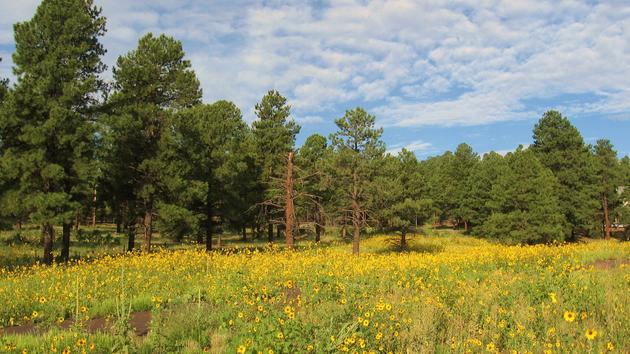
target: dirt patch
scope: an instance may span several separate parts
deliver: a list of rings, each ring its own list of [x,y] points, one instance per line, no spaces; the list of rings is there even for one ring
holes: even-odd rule
[[[605,260],[600,260],[593,263],[592,264],[594,268],[599,269],[610,269],[619,267],[622,265],[630,265],[630,259],[607,259]]]
[[[141,337],[146,336],[149,331],[152,318],[151,312],[147,311],[140,311],[131,313],[130,323],[134,330],[135,335]],[[11,335],[40,334],[45,332],[48,328],[44,326],[38,326],[32,323],[23,324],[23,325],[0,328],[0,336]],[[98,317],[85,322],[83,326],[87,332],[91,333],[104,332],[110,331],[114,323],[113,319],[102,317]],[[71,320],[67,320],[62,324],[54,327],[66,330],[70,328],[75,323]]]

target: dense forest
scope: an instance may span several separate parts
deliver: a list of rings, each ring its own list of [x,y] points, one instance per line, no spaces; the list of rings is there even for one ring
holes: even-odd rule
[[[255,107],[256,120],[248,126],[238,106],[229,101],[203,102],[200,85],[179,41],[169,36],[148,34],[139,39],[137,48],[117,58],[111,82],[103,78],[106,67],[101,60],[106,50],[99,41],[106,31],[106,20],[90,0],[44,0],[31,20],[15,24],[14,83],[3,79],[0,94],[0,228],[19,230],[26,223],[41,226],[45,262],[52,263],[54,238],[60,238],[62,245],[61,259],[68,259],[71,230],[87,223],[107,222],[117,224],[117,231],[128,235],[128,250],[137,249],[136,236],[143,251],[150,251],[154,231],[179,241],[190,239],[213,248],[213,238],[227,228],[242,234],[242,239],[284,237],[291,248],[296,234],[308,232],[320,236],[324,228],[333,226],[353,241],[353,253],[358,253],[360,236],[368,227],[397,231],[404,246],[407,234],[427,224],[461,228],[472,234],[509,243],[544,243],[590,237],[610,237],[616,225],[630,222],[630,209],[623,202],[630,199],[630,158],[620,158],[609,140],[601,139],[593,146],[586,144],[579,131],[558,111],[545,112],[533,129],[533,145],[519,147],[504,156],[492,151],[481,156],[465,143],[454,151],[419,161],[412,151],[388,154],[374,115],[357,106],[335,120],[338,130],[329,136],[310,135],[300,148],[294,144],[301,128],[291,117],[291,106],[278,90],[270,90]],[[55,235],[54,225],[63,227],[61,235]]]

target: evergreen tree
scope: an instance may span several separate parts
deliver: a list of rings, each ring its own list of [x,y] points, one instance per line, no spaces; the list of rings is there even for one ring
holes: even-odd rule
[[[5,78],[0,78],[0,106],[4,100],[4,98],[6,95],[9,89],[9,80]],[[2,59],[0,56],[0,61],[1,63]]]
[[[364,202],[366,197],[364,193],[367,185],[374,178],[374,174],[379,170],[377,164],[383,155],[385,150],[384,144],[380,139],[383,129],[374,127],[375,117],[368,114],[362,107],[347,111],[343,117],[335,120],[338,130],[330,138],[335,153],[334,160],[334,175],[342,186],[351,204],[351,218],[353,226],[353,254],[358,255],[361,230],[365,223],[366,213]]]
[[[623,225],[624,229],[624,237],[626,241],[630,240],[630,157],[625,156],[619,161],[620,171],[620,180],[619,185],[616,190],[619,202],[613,213],[616,223]]]
[[[536,125],[533,132],[534,143],[531,148],[543,165],[551,170],[560,183],[560,208],[571,226],[569,234],[573,239],[579,231],[587,233],[596,228],[596,215],[599,206],[596,185],[596,175],[591,154],[578,130],[564,117],[558,111],[547,111]]]
[[[473,233],[480,234],[480,226],[487,220],[491,213],[488,203],[491,197],[492,189],[495,183],[504,172],[507,167],[503,157],[499,154],[495,152],[491,152],[484,155],[480,163],[476,164],[471,172],[470,179],[470,188],[466,194],[466,199],[469,204],[471,213],[470,216],[470,222],[473,227]]]
[[[468,232],[470,220],[474,217],[474,205],[469,197],[469,193],[471,189],[471,174],[476,165],[479,163],[479,157],[468,144],[463,143],[458,145],[452,161],[453,165],[450,170],[452,174],[451,181],[455,182],[454,189],[455,208],[452,214],[459,224],[464,223],[464,229]]]
[[[140,39],[136,49],[118,58],[116,65],[113,70],[114,81],[114,91],[108,104],[112,112],[107,118],[106,140],[109,147],[108,165],[111,169],[106,173],[125,177],[115,183],[122,183],[116,189],[124,191],[125,198],[135,198],[126,201],[130,206],[127,211],[143,214],[129,215],[132,220],[142,217],[144,242],[143,251],[150,251],[154,214],[159,203],[167,194],[171,180],[179,173],[177,164],[171,163],[175,157],[171,147],[175,145],[174,126],[173,117],[175,112],[191,107],[200,102],[201,94],[198,81],[192,69],[189,61],[184,59],[184,52],[180,42],[170,37],[163,35],[155,37],[149,33]],[[134,235],[130,233],[129,250],[134,248]]]
[[[178,131],[181,143],[182,172],[184,185],[186,192],[181,194],[190,196],[185,204],[201,222],[207,251],[212,248],[213,218],[219,216],[225,218],[233,207],[234,197],[230,198],[231,194],[240,194],[241,187],[233,183],[239,172],[246,172],[239,163],[244,159],[242,146],[246,139],[247,127],[242,118],[240,110],[232,103],[227,101],[218,101],[211,105],[198,105],[177,115],[178,119]]]
[[[97,94],[103,87],[98,75],[106,68],[100,60],[105,51],[99,41],[105,30],[105,19],[90,0],[44,0],[38,7],[33,19],[14,25],[16,50],[13,55],[14,70],[17,80],[0,119],[0,139],[2,143],[2,165],[17,172],[12,184],[23,205],[17,207],[26,209],[32,221],[41,225],[44,243],[44,262],[49,263],[53,261],[54,224],[63,223],[63,241],[62,258],[68,258],[70,225],[75,210],[79,208],[81,197],[90,188],[86,184],[87,174],[92,168],[94,134],[93,117]]]
[[[454,174],[451,170],[454,165],[453,161],[454,157],[452,152],[448,151],[444,154],[424,160],[421,165],[421,169],[426,181],[426,193],[431,200],[433,200],[435,209],[434,222],[441,222],[452,217],[453,211],[456,207],[455,188],[456,184],[453,178]]]
[[[385,169],[388,181],[382,184],[378,184],[382,194],[386,195],[387,205],[382,207],[382,213],[387,219],[389,225],[401,233],[400,245],[401,250],[407,248],[407,234],[411,229],[415,230],[426,222],[432,215],[434,211],[433,201],[426,196],[421,194],[423,181],[422,176],[419,172],[419,164],[414,154],[410,151],[404,149],[395,157],[389,156],[388,160],[390,168]]]
[[[285,97],[275,90],[270,90],[255,107],[255,112],[258,118],[253,124],[253,135],[257,150],[257,157],[262,169],[260,190],[262,199],[269,200],[284,192],[273,189],[271,185],[273,180],[285,175],[286,171],[286,165],[288,153],[293,151],[296,137],[300,130],[300,126],[290,117],[290,108]],[[268,236],[270,243],[273,239],[273,227],[270,221],[273,213],[278,211],[266,210],[268,221]]]
[[[614,208],[619,200],[618,196],[617,189],[622,183],[621,169],[617,158],[617,154],[609,140],[599,139],[594,148],[594,152],[597,175],[599,182],[598,184],[601,202],[602,222],[605,238],[610,240],[611,234],[611,229],[610,210]]]
[[[506,159],[508,168],[499,176],[497,181],[492,188],[491,196],[488,204],[492,213],[482,226],[483,233],[487,237],[500,240],[507,243],[532,243],[556,241],[562,241],[565,235],[566,223],[558,202],[559,183],[552,173],[540,163],[533,152],[519,147],[515,152],[507,155]]]
[[[330,152],[327,140],[324,136],[317,134],[313,134],[307,138],[305,142],[298,151],[296,162],[299,171],[304,179],[303,188],[303,192],[310,196],[307,202],[299,208],[305,211],[307,221],[312,219],[315,226],[315,241],[320,242],[322,229],[325,223],[324,210],[324,206],[329,202],[333,195],[329,176],[324,173],[326,169],[325,165],[328,158],[327,156]]]

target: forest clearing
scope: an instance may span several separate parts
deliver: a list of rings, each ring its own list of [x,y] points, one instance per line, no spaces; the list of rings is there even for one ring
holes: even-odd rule
[[[565,352],[627,352],[630,347],[630,301],[630,244],[616,241],[596,241],[574,244],[522,246],[505,246],[450,233],[440,235],[411,237],[408,251],[400,253],[392,244],[391,236],[377,235],[363,240],[363,254],[348,263],[350,244],[326,239],[319,245],[309,241],[300,242],[298,250],[290,251],[278,246],[255,248],[237,247],[211,253],[193,249],[113,256],[49,267],[40,265],[0,270],[0,322],[8,333],[12,325],[24,324],[37,333],[17,335],[0,332],[0,342],[5,352],[58,353],[130,351],[141,353],[196,352],[283,353],[306,352],[394,353],[407,352]],[[130,327],[132,314],[147,311],[152,315],[147,331],[139,337]],[[95,333],[79,325],[95,319],[110,319],[112,327],[102,327]]]

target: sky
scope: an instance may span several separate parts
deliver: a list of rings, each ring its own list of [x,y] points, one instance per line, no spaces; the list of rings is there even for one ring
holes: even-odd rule
[[[239,106],[248,122],[255,120],[253,107],[269,89],[275,89],[288,98],[294,119],[302,126],[298,146],[313,132],[327,136],[335,130],[334,120],[343,116],[346,110],[361,106],[376,117],[376,124],[384,129],[383,139],[392,153],[406,147],[422,159],[454,149],[464,141],[481,154],[490,151],[505,153],[532,142],[532,128],[544,112],[550,109],[560,110],[580,130],[586,142],[593,145],[600,138],[610,139],[621,156],[630,154],[630,1],[594,1],[465,0],[397,1],[278,1],[136,0],[132,1],[94,0],[107,18],[107,33],[101,40],[108,52],[103,59],[109,68],[105,75],[109,79],[117,57],[135,48],[139,38],[148,32],[168,34],[182,41],[186,54],[202,85],[204,101],[231,100]],[[14,50],[12,23],[30,19],[40,1],[27,0],[0,0],[0,77],[11,77],[11,54]]]

